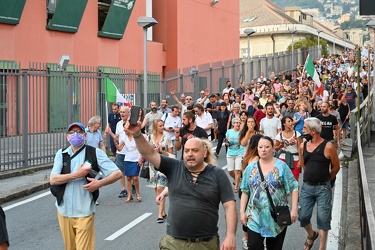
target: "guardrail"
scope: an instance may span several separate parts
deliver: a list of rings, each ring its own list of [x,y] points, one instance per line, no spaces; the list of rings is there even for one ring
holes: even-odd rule
[[[361,228],[362,250],[372,249],[370,250],[375,249],[375,220],[371,203],[370,195],[369,190],[364,161],[362,147],[360,124],[358,122],[356,125],[357,129],[356,130],[357,137],[358,163],[358,171],[359,193],[359,197],[360,219]]]
[[[359,137],[361,137],[361,145],[365,145],[365,144],[369,145],[370,141],[371,127],[371,122],[375,120],[373,116],[373,98],[374,92],[372,89],[367,97],[362,103],[359,108],[357,107],[351,111],[349,123],[350,127],[350,131],[349,136],[352,140],[352,150],[355,151]],[[360,113],[360,118],[358,122],[358,129],[357,128],[357,117],[359,111]],[[357,129],[360,133],[358,138]]]

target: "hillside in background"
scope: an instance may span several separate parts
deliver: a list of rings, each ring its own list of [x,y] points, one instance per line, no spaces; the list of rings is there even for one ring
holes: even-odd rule
[[[280,6],[281,7],[294,6],[298,6],[302,8],[319,8],[323,7],[323,4],[316,0],[272,0],[270,1]]]

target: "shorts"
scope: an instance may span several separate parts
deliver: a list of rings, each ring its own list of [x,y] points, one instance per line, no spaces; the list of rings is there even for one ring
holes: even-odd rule
[[[213,127],[211,128],[216,129],[217,127],[217,119],[213,119]]]
[[[301,227],[304,227],[311,223],[311,219],[313,210],[315,203],[317,204],[317,228],[323,230],[331,230],[332,208],[332,194],[331,185],[329,181],[322,185],[318,185],[314,186],[303,182],[299,195],[299,201],[298,212],[300,224]]]
[[[124,161],[125,155],[118,153],[116,155],[115,162],[114,162],[117,167],[123,172],[124,172]]]
[[[341,129],[344,129],[349,130],[349,124],[347,120],[346,122],[345,120],[344,125],[340,119],[340,123]]]
[[[228,171],[241,170],[242,170],[242,165],[243,155],[233,156],[228,156],[227,154],[227,161]]]

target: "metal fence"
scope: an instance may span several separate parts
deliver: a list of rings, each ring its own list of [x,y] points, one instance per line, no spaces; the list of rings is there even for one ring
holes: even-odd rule
[[[58,149],[66,146],[65,131],[68,125],[75,121],[81,121],[85,126],[92,116],[98,115],[102,117],[102,128],[106,127],[106,115],[110,107],[107,107],[105,99],[105,78],[109,78],[132,104],[141,105],[143,101],[143,72],[140,74],[133,70],[128,70],[112,67],[91,67],[70,65],[63,71],[55,64],[30,63],[27,67],[23,67],[19,64],[12,62],[6,63],[2,62],[0,70],[0,171],[4,171],[24,167],[52,163],[55,153]],[[197,99],[200,90],[208,88],[212,92],[221,92],[227,80],[232,81],[232,87],[238,87],[240,82],[258,78],[262,71],[266,77],[273,72],[292,70],[292,53],[284,52],[271,55],[264,55],[252,57],[249,64],[248,59],[238,59],[204,64],[166,73],[164,79],[157,73],[148,73],[148,88],[147,103],[153,100],[159,103],[165,97],[171,105],[175,102],[169,95],[169,91],[172,87],[177,89],[176,94],[184,93]],[[295,64],[303,64],[307,54],[317,57],[317,48],[313,47],[306,50],[297,50],[293,53]]]
[[[373,210],[371,203],[370,193],[366,171],[366,167],[364,161],[361,138],[362,139],[360,124],[358,122],[355,127],[357,127],[356,132],[358,140],[357,139],[358,158],[357,156],[358,166],[358,174],[359,196],[359,208],[360,214],[361,236],[361,249],[375,249],[375,220]]]

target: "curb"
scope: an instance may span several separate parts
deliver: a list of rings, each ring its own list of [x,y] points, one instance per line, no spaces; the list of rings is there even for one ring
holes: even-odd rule
[[[35,183],[31,184],[26,188],[22,190],[18,190],[7,193],[4,195],[0,197],[0,204],[24,197],[32,194],[39,191],[47,189],[51,186],[48,180],[46,181],[42,181]],[[26,168],[22,168],[14,170],[4,171],[6,172],[0,172],[0,181],[6,179],[15,178],[39,171],[51,169],[53,165],[49,164],[45,164],[43,165],[35,166]]]
[[[45,181],[47,182],[42,182],[44,183],[34,185],[27,189],[22,190],[20,191],[7,194],[3,197],[0,197],[0,204],[14,200],[20,198],[27,196],[39,191],[46,189],[50,187],[49,181]]]
[[[13,170],[9,170],[2,172],[0,172],[0,180],[4,179],[11,178],[19,176],[26,175],[30,174],[30,172],[35,172],[48,169],[52,169],[53,165],[49,164],[43,164],[45,165],[32,166],[34,167],[21,168]]]

